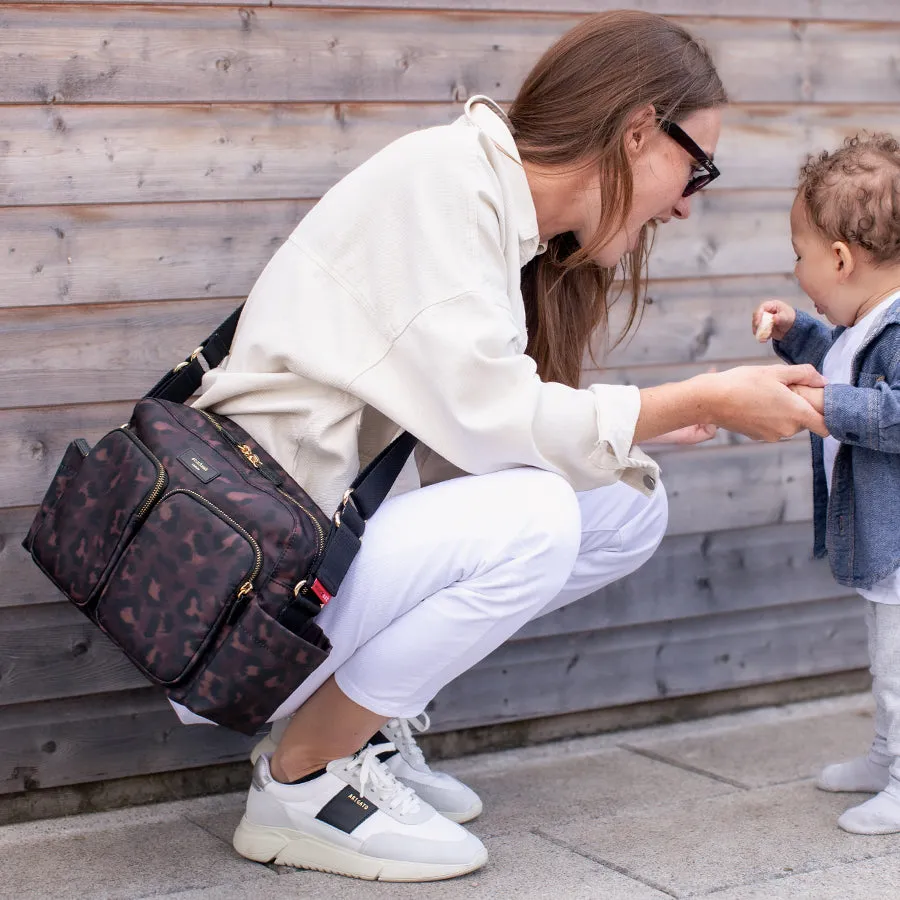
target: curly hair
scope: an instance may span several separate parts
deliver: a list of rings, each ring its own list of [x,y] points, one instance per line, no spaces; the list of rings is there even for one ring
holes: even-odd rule
[[[900,263],[900,142],[888,133],[863,134],[846,139],[838,150],[809,156],[800,171],[799,194],[803,199],[809,221],[829,239],[859,246],[869,253],[872,262],[876,265]]]

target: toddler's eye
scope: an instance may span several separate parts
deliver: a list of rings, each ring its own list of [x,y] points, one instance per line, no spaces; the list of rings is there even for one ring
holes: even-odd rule
[[[799,255],[795,255],[795,262],[799,262],[800,261],[800,257]]]

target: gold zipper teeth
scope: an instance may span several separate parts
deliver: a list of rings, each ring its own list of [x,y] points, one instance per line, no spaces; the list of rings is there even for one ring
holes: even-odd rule
[[[277,485],[273,485],[277,491],[299,508],[310,520],[317,532],[318,556],[324,551],[325,537],[323,529],[317,519],[307,508]],[[261,461],[248,444],[236,444],[236,448],[254,468],[259,468]],[[206,412],[198,408],[197,411],[215,426],[218,431],[230,437],[227,431]]]
[[[317,543],[318,550],[316,555],[321,555],[324,549],[325,538],[323,529],[318,521],[312,513],[296,499],[279,487],[276,486],[276,490],[284,496],[305,513],[312,523],[317,533],[318,540]]]
[[[154,458],[158,470],[157,474],[157,478],[153,488],[144,503],[138,511],[137,516],[140,520],[145,515],[156,500],[159,493],[165,485],[166,479],[166,472],[163,464]],[[125,426],[121,426],[120,430],[127,433],[129,427]]]
[[[163,500],[177,493],[187,494],[200,500],[202,504],[216,511],[236,529],[253,547],[255,554],[255,561],[252,573],[241,586],[242,590],[248,583],[252,583],[259,573],[262,563],[262,553],[260,547],[250,534],[231,517],[217,506],[198,493],[182,488],[177,488],[163,496]]]

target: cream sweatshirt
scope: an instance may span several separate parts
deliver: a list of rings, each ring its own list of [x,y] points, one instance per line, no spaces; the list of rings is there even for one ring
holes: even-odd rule
[[[649,495],[659,474],[657,465],[632,442],[641,401],[637,387],[595,384],[584,390],[541,381],[525,349],[527,340],[520,268],[541,251],[536,215],[526,176],[502,111],[488,97],[470,99],[463,115],[453,124],[425,129],[396,140],[338,182],[307,215],[266,266],[247,299],[228,358],[205,376],[197,406],[231,417],[276,458],[327,513],[332,512],[359,469],[404,428],[412,432],[434,454],[466,473],[486,473],[515,466],[531,466],[559,473],[580,491],[622,480]],[[412,458],[394,488],[397,493],[442,477],[441,473],[421,478]]]

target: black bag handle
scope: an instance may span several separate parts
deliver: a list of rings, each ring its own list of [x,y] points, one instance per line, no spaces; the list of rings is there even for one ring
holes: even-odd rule
[[[309,585],[301,583],[315,594],[324,605],[335,594],[349,566],[359,549],[366,522],[383,502],[417,443],[416,437],[404,431],[363,469],[343,496],[341,504],[334,515],[322,557]],[[159,380],[144,397],[150,399],[162,399],[178,403],[187,401],[200,386],[205,370],[201,357],[209,369],[217,367],[228,354],[244,304],[240,305],[190,355]]]

